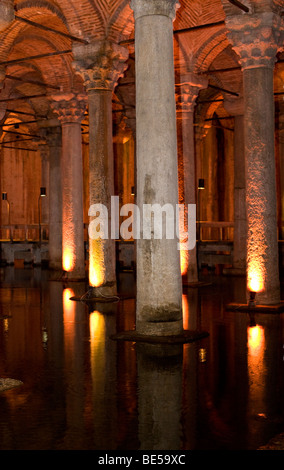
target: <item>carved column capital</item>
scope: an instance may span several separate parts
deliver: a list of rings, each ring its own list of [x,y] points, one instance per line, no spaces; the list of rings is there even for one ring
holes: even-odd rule
[[[74,93],[59,93],[61,94],[52,95],[51,100],[51,106],[54,112],[57,116],[61,124],[72,123],[81,123],[86,109],[87,101],[87,96],[82,94],[78,95]]]
[[[176,104],[177,112],[193,112],[196,100],[200,91],[208,86],[208,80],[202,77],[200,77],[192,73],[190,73],[183,77],[181,84],[176,84]]]
[[[228,16],[226,20],[226,24],[228,28],[228,38],[232,45],[233,49],[239,56],[239,61],[243,70],[250,68],[263,67],[268,67],[273,68],[276,60],[276,56],[279,45],[281,18],[278,14],[271,11],[266,11],[261,13],[249,15],[242,15]]]
[[[132,0],[130,5],[134,12],[135,21],[140,17],[144,16],[153,15],[158,15],[167,16],[174,20],[176,13],[177,9],[180,5],[178,0]]]
[[[114,43],[108,41],[100,40],[84,46],[81,45],[73,47],[74,57],[75,59],[72,65],[76,73],[82,77],[87,92],[89,93],[93,90],[106,90],[113,91],[120,77],[122,77],[127,67],[126,61],[127,61],[129,54],[127,49]]]

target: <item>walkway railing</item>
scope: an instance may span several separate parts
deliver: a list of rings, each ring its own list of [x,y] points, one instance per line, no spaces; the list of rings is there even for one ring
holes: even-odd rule
[[[200,241],[212,242],[221,241],[233,241],[234,237],[234,222],[218,221],[201,221],[197,223],[197,239]]]
[[[30,224],[13,224],[11,225],[5,225],[0,227],[0,240],[6,242],[16,241],[31,242],[44,241],[48,241],[49,230],[48,229],[48,224]],[[234,222],[206,221],[202,221],[197,223],[197,239],[201,241],[233,241],[234,235]],[[88,225],[84,223],[85,240],[87,240],[87,233]],[[41,239],[39,235],[39,234],[41,234]]]
[[[48,241],[48,224],[41,224],[39,227],[39,224],[13,224],[11,225],[1,226],[0,231],[0,241],[5,242],[29,242]]]

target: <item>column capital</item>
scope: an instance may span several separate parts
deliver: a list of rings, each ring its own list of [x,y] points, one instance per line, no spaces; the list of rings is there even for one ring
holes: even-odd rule
[[[196,100],[200,91],[208,86],[208,80],[193,73],[188,73],[182,77],[181,83],[175,85],[176,91],[176,104],[177,112],[193,112]]]
[[[82,45],[74,46],[73,51],[75,60],[72,65],[75,72],[81,76],[84,82],[85,88],[88,93],[94,90],[106,90],[113,91],[120,77],[122,77],[127,67],[126,61],[127,61],[129,55],[128,50],[124,47],[112,42],[103,40],[99,40],[90,44],[82,46]]]
[[[266,11],[256,14],[236,15],[228,16],[226,20],[226,25],[229,31],[228,38],[232,45],[233,49],[239,56],[239,61],[243,70],[251,68],[266,67],[273,68],[276,61],[276,56],[279,46],[279,41],[281,26],[281,16],[271,11]]]
[[[60,93],[51,96],[51,106],[54,112],[57,116],[61,124],[72,123],[81,123],[83,118],[87,103],[87,97],[85,94],[65,93]]]
[[[157,15],[167,16],[173,20],[175,19],[177,9],[180,5],[178,0],[131,0],[130,6],[134,12],[135,21],[140,17],[144,16]]]

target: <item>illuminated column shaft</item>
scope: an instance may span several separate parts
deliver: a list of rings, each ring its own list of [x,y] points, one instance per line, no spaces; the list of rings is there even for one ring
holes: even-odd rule
[[[196,99],[200,90],[207,87],[208,81],[195,76],[191,73],[184,77],[181,84],[176,85],[177,117],[178,156],[179,201],[180,204],[184,204],[185,210],[185,216],[184,227],[186,232],[188,232],[188,216],[187,212],[188,204],[196,204],[196,172],[195,163],[194,108]],[[181,271],[185,282],[198,282],[198,277],[196,245],[192,250],[181,250]]]
[[[168,204],[175,208],[178,203],[177,146],[173,56],[173,21],[177,2],[173,0],[154,1],[134,0],[130,4],[134,11],[135,21],[136,96],[137,179],[137,204],[142,215],[143,205],[156,203],[162,206]],[[177,239],[166,239],[165,232],[162,239],[155,239],[152,230],[151,239],[143,239],[143,231],[137,241],[137,290],[136,313],[136,329],[140,334],[157,335],[174,335],[182,332],[182,290],[180,266],[180,253],[177,247]]]
[[[82,151],[81,124],[86,106],[85,95],[79,96],[71,93],[54,96],[53,109],[58,114],[58,118],[62,126],[62,152],[61,165],[62,187],[62,264],[63,269],[66,273],[68,279],[83,279],[85,275],[84,246],[83,207],[83,174]]]
[[[46,130],[46,137],[49,148],[49,189],[48,193],[49,205],[49,268],[53,270],[62,270],[62,195],[61,172],[60,168],[62,145],[61,128],[57,126],[57,128]]]
[[[89,100],[89,182],[90,205],[98,203],[107,206],[109,221],[111,214],[110,200],[114,193],[113,152],[112,133],[112,92],[109,90],[99,90],[88,94]],[[111,295],[116,293],[116,264],[115,241],[109,232],[108,238],[104,240],[95,240],[89,239],[89,254],[90,258],[89,273],[89,284],[93,288],[95,296],[101,292]],[[99,288],[98,293],[96,289]]]
[[[246,246],[247,236],[246,213],[246,199],[245,166],[244,141],[244,104],[242,98],[232,99],[228,99],[224,101],[224,107],[234,118],[234,239],[233,262],[233,267],[232,274],[246,274]]]
[[[274,127],[275,123],[273,85],[273,73],[277,50],[277,45],[280,28],[280,16],[270,12],[265,12],[254,16],[246,15],[238,17],[229,17],[227,22],[230,31],[229,39],[233,43],[233,47],[239,55],[243,72],[244,92],[244,133],[246,168],[246,199],[247,221],[247,281],[249,290],[262,291],[257,297],[257,302],[268,305],[279,303],[280,299],[277,228],[276,187],[274,144]]]
[[[107,208],[109,221],[108,235],[105,239],[101,238],[95,239],[89,234],[89,274],[90,296],[98,297],[102,295],[112,295],[117,293],[116,272],[115,239],[111,233],[111,198],[114,194],[114,175],[113,146],[112,95],[118,79],[122,76],[126,66],[125,62],[128,57],[128,51],[124,48],[106,41],[98,41],[86,46],[74,47],[75,62],[73,64],[75,71],[82,76],[88,96],[89,112],[89,193],[90,207],[95,204],[102,204]],[[90,223],[95,218],[90,215]]]

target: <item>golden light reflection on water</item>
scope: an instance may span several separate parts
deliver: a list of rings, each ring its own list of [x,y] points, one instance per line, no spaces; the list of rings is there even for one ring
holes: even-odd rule
[[[63,306],[64,322],[72,321],[74,320],[75,312],[75,302],[69,299],[74,296],[75,296],[74,291],[69,288],[65,288],[63,292]]]
[[[64,332],[64,339],[65,349],[71,352],[73,351],[73,343],[75,335],[75,330],[74,323],[75,325],[76,303],[70,299],[70,297],[74,296],[74,292],[71,288],[66,288],[63,292],[63,310]]]
[[[105,344],[105,320],[104,316],[99,311],[95,310],[90,314],[89,319],[90,341],[90,349],[91,369],[92,379],[93,385],[97,392],[99,397],[99,389],[103,389],[104,385],[106,357]],[[104,392],[101,390],[102,394]]]
[[[256,326],[248,327],[247,332],[247,341],[248,353],[247,357],[248,363],[249,393],[251,414],[260,416],[264,414],[265,408],[265,403],[266,371],[264,358],[265,352],[265,335],[264,328],[257,324]]]

